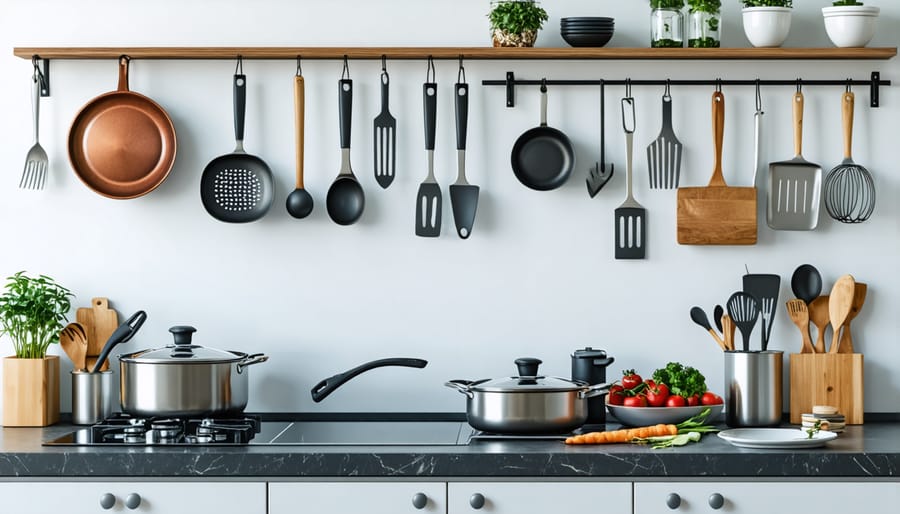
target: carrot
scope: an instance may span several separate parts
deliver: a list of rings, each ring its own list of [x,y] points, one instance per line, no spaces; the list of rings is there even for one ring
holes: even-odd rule
[[[569,437],[565,440],[565,444],[597,444],[626,443],[631,442],[636,439],[645,439],[651,437],[677,435],[679,430],[677,426],[672,424],[657,424],[659,425],[626,429],[622,429],[611,431],[595,432]]]

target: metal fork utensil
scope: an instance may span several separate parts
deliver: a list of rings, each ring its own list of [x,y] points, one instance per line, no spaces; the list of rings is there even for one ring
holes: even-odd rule
[[[46,179],[47,172],[49,167],[49,159],[47,154],[39,142],[39,107],[42,76],[37,67],[33,76],[32,110],[33,114],[33,145],[30,149],[27,154],[22,176],[18,187],[28,189],[43,189]]]

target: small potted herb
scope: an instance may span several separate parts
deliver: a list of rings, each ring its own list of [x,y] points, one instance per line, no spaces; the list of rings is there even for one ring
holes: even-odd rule
[[[792,0],[739,0],[743,6],[742,13],[743,26],[746,37],[754,47],[780,47],[786,39],[790,30],[792,9]]]
[[[689,9],[688,26],[688,46],[694,48],[719,48],[721,39],[720,33],[721,25],[720,20],[721,0],[687,0]]]
[[[59,420],[59,356],[46,354],[50,345],[58,342],[59,333],[67,321],[67,314],[70,310],[72,293],[49,277],[42,275],[32,278],[21,271],[10,277],[0,298],[0,336],[8,336],[14,346],[15,356],[3,358],[3,426],[47,426]]]
[[[650,0],[651,14],[650,18],[651,40],[650,46],[654,48],[679,48],[684,46],[684,20],[682,10],[684,6],[684,0]]]
[[[533,47],[536,40],[538,32],[549,18],[548,13],[533,0],[503,0],[493,3],[492,9],[488,15],[492,32],[493,47]]]
[[[850,0],[838,0],[832,2],[832,6],[822,8],[826,32],[834,45],[838,47],[865,47],[875,35],[877,18],[880,13],[880,7],[866,6],[861,2]]]

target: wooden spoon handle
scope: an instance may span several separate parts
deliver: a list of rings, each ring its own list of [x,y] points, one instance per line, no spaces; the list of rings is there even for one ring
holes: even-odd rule
[[[296,189],[304,189],[304,129],[305,99],[304,80],[302,76],[296,75],[294,83],[295,125],[296,139]]]

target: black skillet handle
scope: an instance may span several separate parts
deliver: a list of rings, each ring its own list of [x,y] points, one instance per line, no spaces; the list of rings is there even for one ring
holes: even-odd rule
[[[324,399],[340,386],[356,376],[366,371],[376,368],[386,366],[400,366],[418,368],[423,368],[427,365],[427,361],[421,359],[409,358],[386,358],[365,363],[357,367],[343,373],[338,374],[321,381],[312,388],[311,393],[313,401],[318,403]]]
[[[246,76],[243,74],[234,74],[234,81],[233,93],[234,101],[234,121],[235,139],[243,142],[244,134],[246,99]]]
[[[457,150],[466,150],[467,124],[468,110],[469,88],[467,83],[457,83],[455,86],[455,103]]]
[[[352,79],[339,79],[339,101],[340,123],[340,133],[341,149],[350,149],[351,135],[352,99],[353,92],[352,89]]]
[[[437,99],[437,84],[432,82],[425,82],[423,85],[424,119],[425,123],[425,146],[426,150],[434,150],[435,146],[436,119]]]

